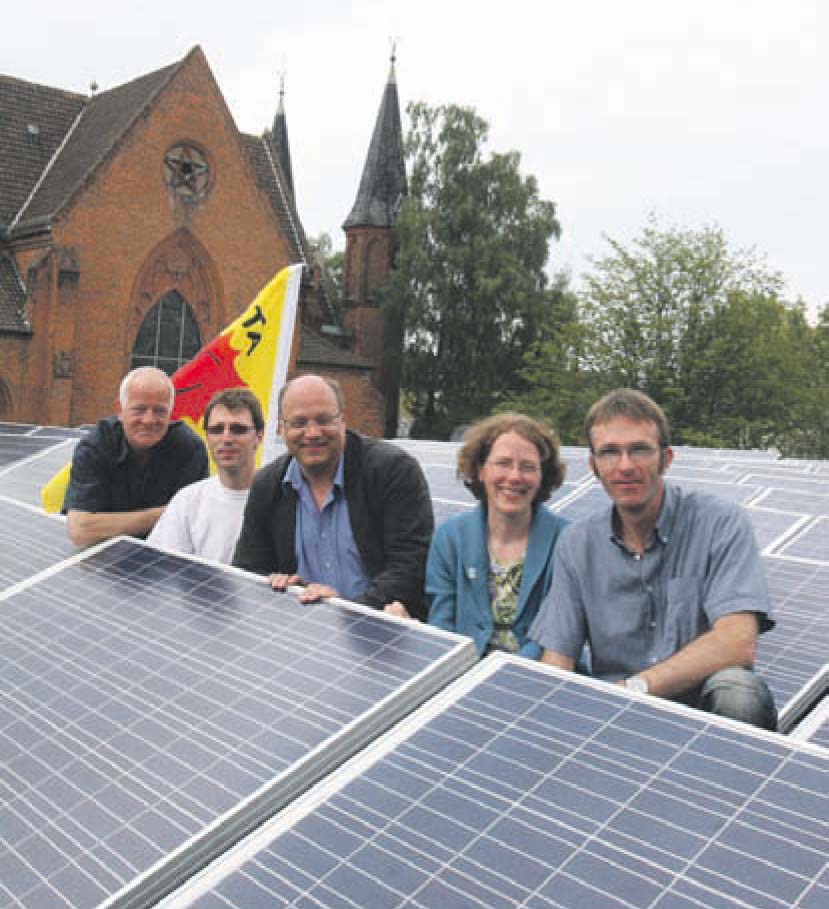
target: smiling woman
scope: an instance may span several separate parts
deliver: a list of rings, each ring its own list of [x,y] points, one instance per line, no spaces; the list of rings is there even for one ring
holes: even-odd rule
[[[493,650],[513,651],[531,658],[539,658],[541,648],[528,638],[528,629],[552,580],[552,553],[565,522],[541,505],[563,481],[564,469],[556,436],[542,423],[519,413],[504,413],[470,426],[458,455],[458,473],[480,503],[476,511],[450,519],[439,528],[432,543],[427,566],[426,592],[430,602],[429,623],[473,637],[480,654]]]

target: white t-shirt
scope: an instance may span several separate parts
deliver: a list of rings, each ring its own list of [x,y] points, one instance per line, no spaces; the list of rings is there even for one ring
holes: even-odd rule
[[[224,487],[216,475],[205,480],[194,483],[180,490],[172,499],[147,539],[151,543],[179,552],[196,555],[227,564],[231,563],[243,520],[245,506],[249,490],[234,490]]]

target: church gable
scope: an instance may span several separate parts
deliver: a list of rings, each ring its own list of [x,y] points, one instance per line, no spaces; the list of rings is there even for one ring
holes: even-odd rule
[[[67,132],[63,145],[54,159],[44,171],[42,179],[16,220],[12,236],[48,225],[72,199],[101,162],[111,153],[123,135],[152,102],[158,92],[175,70],[177,66],[170,66],[89,99]]]

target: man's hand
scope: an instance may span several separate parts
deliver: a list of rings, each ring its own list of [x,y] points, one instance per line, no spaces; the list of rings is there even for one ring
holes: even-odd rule
[[[303,579],[297,574],[290,574],[272,573],[269,577],[269,582],[272,589],[279,592],[284,592],[290,586],[305,585]]]
[[[393,601],[393,602],[386,604],[383,611],[387,614],[406,619],[412,619],[411,615],[403,603],[399,601]]]
[[[312,603],[333,597],[339,597],[340,595],[333,587],[320,583],[310,583],[299,596],[300,603]]]

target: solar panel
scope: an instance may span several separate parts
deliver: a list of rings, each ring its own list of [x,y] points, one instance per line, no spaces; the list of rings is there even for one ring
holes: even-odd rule
[[[823,516],[815,519],[806,526],[780,549],[780,553],[797,558],[829,562],[829,517]]]
[[[458,909],[475,905],[504,909],[781,909],[825,909],[829,895],[829,753],[770,734],[514,658],[494,657],[485,662],[269,824],[237,850],[161,905],[165,909],[244,909],[282,907]]]
[[[298,604],[294,596],[274,594],[260,578],[165,553],[133,541],[119,540],[89,552],[0,597],[0,784],[4,792],[0,801],[0,906],[4,909],[79,909],[147,906],[477,660],[471,641],[359,607]]]
[[[793,727],[789,733],[792,738],[801,741],[806,741],[829,748],[829,662],[803,687],[794,700],[789,726]]]
[[[825,696],[819,704],[812,710],[810,730],[806,740],[813,744],[823,747],[829,750],[829,696]]]
[[[76,553],[77,549],[69,541],[64,520],[18,504],[0,496],[0,590],[22,581]]]
[[[786,539],[808,519],[802,515],[790,512],[784,512],[751,506],[747,510],[751,519],[758,546],[761,551],[775,550],[780,542]]]
[[[807,493],[776,488],[771,488],[763,495],[762,500],[757,500],[756,504],[760,504],[764,507],[793,511],[805,515],[829,515],[829,490],[825,493]],[[829,489],[829,476],[826,481]]]
[[[829,565],[811,564],[765,556],[763,560],[777,623],[774,630],[759,637],[755,665],[774,693],[779,709],[785,713],[801,688],[812,680],[825,664],[829,650]]]
[[[32,506],[42,507],[41,492],[44,485],[62,468],[71,461],[77,439],[69,439],[61,441],[49,440],[49,447],[14,463],[4,468],[0,468],[0,494]]]
[[[52,438],[5,434],[0,434],[0,468],[6,467],[54,446],[58,440]]]
[[[0,435],[25,435],[33,431],[37,427],[33,424],[13,423],[0,423]]]

